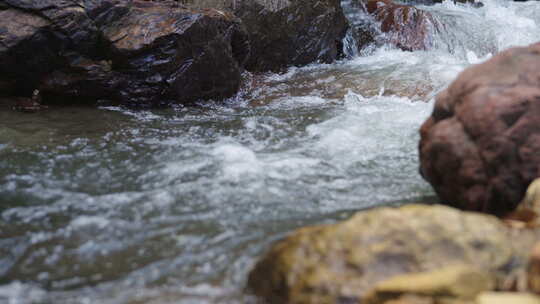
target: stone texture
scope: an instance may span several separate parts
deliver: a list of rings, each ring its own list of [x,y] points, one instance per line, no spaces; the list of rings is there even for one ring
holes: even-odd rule
[[[257,264],[249,275],[248,284],[252,291],[271,303],[357,303],[381,282],[399,275],[434,271],[449,265],[467,265],[471,270],[487,274],[495,279],[498,288],[503,288],[506,282],[518,276],[525,269],[529,253],[537,238],[533,230],[515,230],[505,225],[498,218],[487,215],[463,212],[444,206],[409,205],[401,208],[378,208],[359,213],[347,221],[332,225],[302,228],[275,244]]]
[[[524,198],[521,202],[519,206],[521,208],[526,208],[534,211],[539,214],[540,214],[540,178],[536,178],[528,187]]]
[[[200,1],[196,0],[185,0],[182,2],[191,7],[201,8],[208,7],[218,7],[232,10],[244,23],[249,34],[252,49],[252,55],[247,63],[247,69],[253,71],[280,71],[290,66],[299,66],[317,62],[330,63],[339,57],[342,50],[342,42],[348,26],[339,0],[211,0]]]
[[[247,33],[239,20],[229,13],[213,9],[198,10],[188,9],[173,2],[162,2],[98,0],[35,1],[27,0],[0,0],[0,7],[7,8],[0,11],[0,34],[5,38],[0,48],[0,82],[9,84],[9,80],[15,79],[16,88],[5,85],[5,91],[16,91],[26,96],[38,87],[46,100],[64,100],[68,103],[108,99],[126,104],[155,106],[165,103],[188,103],[201,99],[219,99],[233,96],[240,86],[242,69],[249,55],[249,45]]]
[[[444,91],[437,96],[433,113],[421,128],[420,154],[421,172],[425,179],[429,181],[443,202],[463,209],[487,212],[499,215],[503,215],[514,210],[524,196],[527,188],[532,181],[540,176],[540,104],[540,44],[535,44],[528,47],[513,48],[496,55],[485,63],[468,68]]]
[[[380,30],[387,35],[388,42],[404,50],[410,51],[419,50],[425,50],[430,49],[433,45],[432,39],[434,32],[438,30],[439,24],[430,13],[412,6],[396,4],[391,0],[369,0],[366,4],[366,8],[368,13],[375,17],[381,24]]]
[[[540,294],[540,243],[537,243],[533,248],[530,255],[529,262],[527,268],[527,286],[528,290],[537,294]]]
[[[484,273],[465,265],[455,264],[431,271],[400,275],[378,283],[361,301],[362,304],[377,304],[386,303],[399,300],[404,301],[405,296],[410,298],[412,294],[418,299],[427,298],[434,302],[449,301],[473,301],[477,296],[483,292],[491,290],[494,286],[494,278],[488,273]]]
[[[391,0],[356,0],[355,3],[359,10],[373,17],[378,23],[373,25],[372,34],[379,32],[384,33],[380,42],[390,44],[407,51],[426,50],[433,47],[433,35],[439,31],[442,25],[428,12],[417,8],[411,5],[398,4]],[[361,41],[357,41],[360,45],[367,41],[364,37]]]
[[[475,304],[536,304],[540,303],[540,297],[525,293],[520,293],[498,292],[487,292],[480,295],[477,299]]]

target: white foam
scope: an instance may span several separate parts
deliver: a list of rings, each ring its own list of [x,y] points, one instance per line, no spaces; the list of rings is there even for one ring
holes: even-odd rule
[[[107,227],[110,223],[110,221],[106,218],[98,216],[80,216],[75,219],[71,221],[70,226],[74,229],[82,228],[84,227],[93,226],[100,229]]]
[[[254,151],[244,146],[232,144],[221,144],[214,149],[212,153],[217,159],[221,161],[222,171],[225,179],[229,179],[234,181],[238,181],[247,176],[252,176],[260,173],[261,166]]]
[[[6,285],[0,285],[0,303],[5,304],[31,304],[38,303],[44,300],[47,293],[43,290],[34,286],[16,281]]]

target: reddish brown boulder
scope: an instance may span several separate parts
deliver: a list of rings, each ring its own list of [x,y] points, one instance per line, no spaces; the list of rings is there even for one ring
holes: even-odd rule
[[[421,127],[421,140],[419,145],[422,176],[430,182],[443,202],[463,209],[487,212],[499,215],[503,215],[515,209],[523,197],[528,186],[534,179],[540,176],[540,42],[527,47],[515,48],[502,52],[483,64],[474,66],[466,70],[444,91],[438,95],[432,115]]]
[[[387,42],[407,51],[422,50],[430,49],[433,45],[433,34],[438,30],[440,26],[430,13],[414,7],[413,6],[396,4],[391,0],[369,0],[365,5],[366,11],[381,23],[380,30],[386,34]]]

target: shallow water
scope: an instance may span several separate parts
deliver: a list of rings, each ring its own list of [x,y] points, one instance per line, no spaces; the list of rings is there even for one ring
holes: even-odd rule
[[[540,40],[540,4],[485,0],[486,7],[478,9],[448,3],[424,8],[434,12],[439,20],[450,26],[436,37],[437,49],[427,52],[404,52],[384,46],[370,51],[365,56],[352,58],[333,64],[292,68],[284,75],[246,76],[251,79],[243,94],[224,103],[208,103],[197,107],[147,111],[134,111],[117,107],[87,108],[74,107],[57,108],[31,115],[0,109],[0,303],[16,304],[47,303],[161,304],[170,303],[248,303],[253,301],[243,291],[248,270],[270,243],[298,227],[344,219],[356,210],[381,205],[436,201],[431,188],[419,177],[417,154],[418,128],[431,111],[434,95],[448,84],[464,68],[510,46],[527,44]]]

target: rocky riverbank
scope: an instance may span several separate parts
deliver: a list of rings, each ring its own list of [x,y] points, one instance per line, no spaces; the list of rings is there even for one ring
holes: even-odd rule
[[[250,275],[248,285],[254,293],[272,303],[388,303],[417,304],[424,303],[511,303],[515,304],[538,303],[540,297],[533,296],[531,292],[539,292],[538,249],[540,238],[540,228],[526,228],[514,220],[503,221],[493,216],[463,211],[440,205],[409,205],[399,208],[377,208],[359,213],[350,219],[338,224],[303,228],[275,244],[269,252],[259,261]],[[508,296],[513,302],[504,302]]]
[[[540,210],[540,109],[540,87],[538,71],[540,43],[527,47],[515,48],[502,52],[486,62],[467,69],[444,91],[437,96],[432,116],[425,122],[421,130],[420,154],[422,174],[433,186],[444,203],[463,209],[495,214],[503,218],[441,206],[413,205],[396,208],[377,208],[359,213],[347,221],[332,225],[303,228],[275,244],[250,273],[248,284],[254,293],[272,303],[368,303],[372,304],[391,303],[540,303],[539,291],[540,229],[537,220]]]
[[[107,0],[88,1],[84,0],[56,1],[2,0],[0,4],[0,31],[3,35],[0,50],[0,94],[6,96],[30,96],[35,89],[40,90],[44,102],[60,101],[70,104],[93,103],[99,100],[107,100],[128,105],[158,106],[173,103],[188,104],[196,100],[221,99],[235,95],[240,88],[244,71],[278,71],[293,65],[303,65],[314,62],[331,62],[341,56],[341,42],[348,27],[339,0],[286,2],[274,4],[275,1],[234,1],[236,6],[220,1],[209,3],[192,3]]]
[[[135,106],[156,107],[172,104],[189,104],[203,100],[221,100],[235,96],[247,81],[245,73],[282,72],[293,66],[302,66],[313,63],[330,63],[345,56],[343,42],[348,29],[352,31],[351,38],[360,50],[372,44],[388,44],[409,51],[429,49],[433,47],[433,37],[443,27],[430,13],[409,5],[397,4],[389,0],[355,1],[356,10],[369,25],[351,26],[345,17],[339,0],[254,1],[234,0],[180,1],[108,0],[74,0],[62,1],[0,0],[0,30],[2,42],[0,46],[0,95],[17,102],[16,110],[31,111],[42,109],[29,98],[38,89],[42,103],[83,104],[112,103]]]

